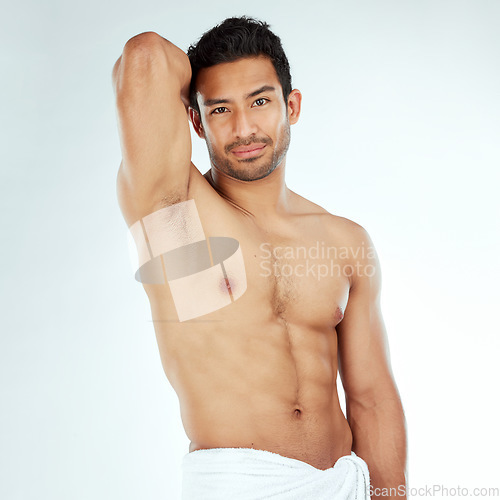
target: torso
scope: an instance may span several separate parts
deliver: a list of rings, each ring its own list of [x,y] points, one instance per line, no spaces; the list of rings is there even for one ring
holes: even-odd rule
[[[335,251],[344,245],[343,234],[346,219],[334,216],[297,195],[292,194],[293,211],[278,221],[259,223],[224,200],[213,189],[199,188],[204,183],[201,174],[193,180],[190,194],[195,200],[206,236],[226,236],[234,238],[241,244],[248,288],[239,299],[227,306],[203,316],[183,322],[178,322],[168,285],[143,285],[148,295],[163,367],[168,379],[179,397],[182,421],[190,443],[189,451],[208,448],[239,447],[267,450],[306,462],[322,470],[332,467],[339,457],[351,454],[352,434],[340,407],[337,392],[337,325],[342,319],[349,295],[349,278],[338,269],[346,269],[347,261],[342,255],[335,255]],[[275,252],[283,258],[268,255]]]

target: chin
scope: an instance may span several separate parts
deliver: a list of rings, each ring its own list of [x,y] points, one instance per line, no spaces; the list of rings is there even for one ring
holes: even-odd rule
[[[263,170],[248,170],[237,172],[235,172],[235,175],[231,175],[234,177],[244,181],[256,181],[265,178],[271,174],[275,170],[276,166]]]

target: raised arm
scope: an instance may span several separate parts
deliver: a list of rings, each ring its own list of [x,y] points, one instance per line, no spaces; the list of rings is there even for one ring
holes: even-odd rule
[[[401,402],[391,369],[385,328],[380,307],[381,277],[380,265],[373,243],[366,230],[354,222],[350,232],[351,240],[349,244],[353,250],[353,272],[348,302],[343,319],[337,327],[339,343],[339,369],[346,396],[347,418],[353,434],[353,451],[366,461],[370,472],[373,498],[405,498],[406,446],[405,419]],[[385,492],[383,488],[395,488]]]
[[[161,203],[169,204],[186,199],[191,171],[191,142],[187,110],[189,85],[191,77],[191,68],[187,55],[172,43],[153,32],[146,32],[133,37],[126,43],[121,56],[115,63],[112,74],[113,86],[115,91],[119,133],[122,152],[122,159],[117,178],[117,192],[120,206],[126,220],[130,224],[158,208]]]

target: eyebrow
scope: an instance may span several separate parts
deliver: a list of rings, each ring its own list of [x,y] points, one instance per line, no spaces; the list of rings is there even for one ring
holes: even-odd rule
[[[264,92],[272,92],[276,90],[275,87],[269,85],[265,85],[260,88],[252,92],[245,97],[245,99],[250,99],[248,98],[254,97]],[[225,98],[217,98],[215,99],[208,99],[204,101],[204,106],[212,106],[218,104],[232,103],[231,99]]]

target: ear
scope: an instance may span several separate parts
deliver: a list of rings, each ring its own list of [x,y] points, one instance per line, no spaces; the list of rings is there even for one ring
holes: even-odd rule
[[[200,138],[204,138],[204,132],[203,127],[199,113],[191,107],[189,107],[189,116],[191,121],[193,125],[193,127],[196,133]]]
[[[299,90],[295,89],[289,94],[288,101],[288,115],[290,124],[295,124],[298,120],[300,115],[301,107],[302,96]]]

